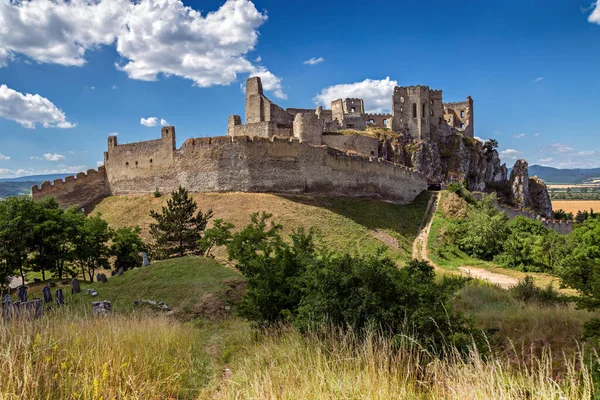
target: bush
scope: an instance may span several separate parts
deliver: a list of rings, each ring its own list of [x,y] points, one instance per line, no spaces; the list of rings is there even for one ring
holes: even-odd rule
[[[269,214],[263,214],[260,218],[254,213],[250,225],[234,235],[228,247],[230,259],[237,261],[237,267],[248,279],[247,293],[240,308],[243,315],[262,324],[289,320],[302,330],[332,325],[344,328],[348,327],[359,331],[374,327],[393,334],[409,331],[430,348],[451,343],[465,349],[473,340],[474,331],[468,321],[449,307],[449,298],[465,281],[454,280],[436,284],[433,268],[428,263],[414,260],[400,270],[391,259],[379,255],[364,257],[333,253],[320,248],[315,243],[315,232],[300,229],[291,235],[291,243],[284,241],[279,234],[281,227],[273,223],[267,224]]]
[[[526,303],[535,303],[545,305],[551,305],[564,303],[568,302],[550,284],[544,289],[538,287],[534,284],[534,280],[531,276],[527,275],[524,279],[520,280],[517,285],[510,289],[510,291],[513,297]]]

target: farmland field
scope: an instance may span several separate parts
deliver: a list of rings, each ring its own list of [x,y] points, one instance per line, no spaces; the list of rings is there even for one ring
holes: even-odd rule
[[[553,209],[556,210],[562,209],[567,212],[577,213],[577,211],[588,211],[592,209],[596,211],[600,211],[600,200],[553,200],[552,203]]]

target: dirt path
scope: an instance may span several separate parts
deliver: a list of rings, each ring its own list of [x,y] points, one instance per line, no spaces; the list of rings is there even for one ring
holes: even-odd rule
[[[482,268],[469,267],[465,266],[466,267],[459,267],[459,270],[464,274],[471,277],[476,278],[487,281],[499,286],[504,289],[508,289],[517,285],[518,283],[518,279],[501,274],[495,273]]]
[[[413,244],[412,258],[427,261],[437,269],[441,269],[429,259],[427,250],[430,231],[434,215],[437,209],[439,201],[439,193],[433,193],[430,199],[416,238]],[[493,283],[505,289],[509,289],[518,283],[518,279],[501,274],[492,272],[485,269],[466,266],[461,266],[459,270],[461,274]]]

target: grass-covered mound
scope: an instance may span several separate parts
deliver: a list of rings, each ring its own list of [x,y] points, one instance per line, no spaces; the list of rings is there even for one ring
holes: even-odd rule
[[[324,244],[331,248],[345,251],[355,254],[371,255],[381,248],[386,248],[386,255],[403,265],[410,260],[412,245],[425,210],[430,194],[424,191],[412,204],[400,205],[378,200],[354,198],[334,198],[247,193],[216,193],[194,194],[194,199],[202,211],[213,209],[214,217],[233,223],[238,229],[248,224],[251,214],[255,212],[267,212],[273,215],[272,220],[282,225],[284,236],[299,227],[315,227],[320,231]],[[139,225],[144,239],[149,239],[149,227],[153,220],[149,215],[151,210],[160,210],[166,203],[168,196],[157,197],[150,196],[114,196],[105,199],[93,209],[93,214],[101,213],[103,218],[114,228]],[[219,259],[223,260],[224,252],[216,252]]]

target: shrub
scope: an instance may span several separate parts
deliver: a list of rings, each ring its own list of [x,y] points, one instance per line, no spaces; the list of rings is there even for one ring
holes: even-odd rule
[[[290,321],[303,330],[332,325],[351,328],[360,331],[374,326],[392,334],[408,331],[416,336],[429,348],[451,343],[463,348],[472,343],[474,333],[469,322],[449,307],[450,296],[464,281],[453,280],[436,283],[433,268],[427,262],[411,261],[407,267],[401,269],[390,259],[380,255],[363,257],[333,253],[320,248],[315,243],[315,232],[299,229],[292,234],[290,243],[283,240],[279,234],[281,227],[273,223],[267,224],[269,214],[263,214],[260,218],[254,213],[249,226],[234,235],[228,247],[230,259],[237,261],[237,267],[248,279],[247,293],[240,308],[243,315],[264,325],[280,321]]]
[[[534,283],[534,279],[528,275],[524,279],[520,280],[517,285],[510,289],[511,294],[517,299],[527,303],[536,303],[544,305],[550,305],[562,303],[566,303],[566,299],[561,296],[553,287],[550,283],[545,289],[537,287]]]
[[[153,192],[153,196],[156,198],[158,198],[162,196],[162,195],[158,189],[157,187],[156,190]]]

